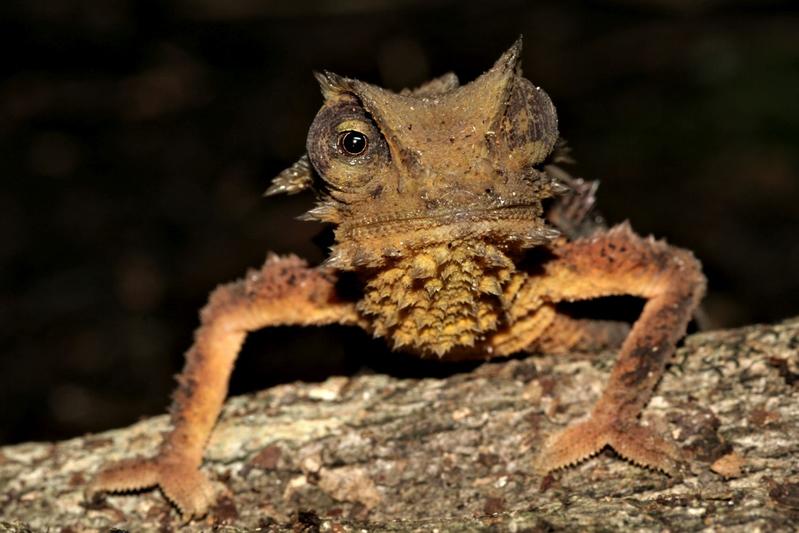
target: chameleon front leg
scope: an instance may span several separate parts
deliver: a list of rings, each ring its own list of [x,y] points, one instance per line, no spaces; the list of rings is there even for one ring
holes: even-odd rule
[[[650,397],[705,290],[705,280],[699,263],[691,253],[648,238],[639,237],[624,223],[605,233],[564,245],[554,250],[556,258],[544,265],[544,274],[530,278],[519,294],[520,300],[548,302],[570,301],[617,295],[630,295],[647,299],[642,312],[622,345],[608,384],[587,420],[573,425],[551,438],[537,457],[537,469],[544,473],[579,462],[609,445],[622,456],[638,464],[671,473],[675,472],[681,460],[680,450],[673,443],[638,423],[637,419]]]
[[[196,332],[194,344],[187,352],[185,365],[177,380],[179,384],[170,409],[173,427],[164,440],[158,455],[153,458],[136,458],[109,465],[90,482],[87,492],[90,498],[100,492],[130,491],[158,486],[187,520],[205,514],[214,497],[211,482],[199,469],[204,449],[227,394],[228,384],[235,360],[248,332],[269,326],[290,325],[353,324],[358,320],[354,304],[337,300],[332,273],[325,270],[308,268],[305,262],[294,256],[282,257],[271,255],[259,271],[250,271],[244,279],[217,288],[211,295],[208,303],[201,313],[201,325]]]

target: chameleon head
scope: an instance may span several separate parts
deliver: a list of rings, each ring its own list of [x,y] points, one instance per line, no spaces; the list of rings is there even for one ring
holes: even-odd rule
[[[438,78],[416,90],[395,93],[370,84],[329,73],[317,74],[325,100],[308,133],[307,154],[319,177],[315,184],[320,194],[320,202],[306,217],[336,224],[336,244],[328,261],[340,269],[376,266],[413,248],[466,239],[489,240],[525,248],[548,241],[556,235],[542,220],[541,200],[554,194],[555,184],[537,168],[552,150],[558,137],[556,111],[547,94],[520,75],[521,38],[484,75],[461,87],[453,74]]]

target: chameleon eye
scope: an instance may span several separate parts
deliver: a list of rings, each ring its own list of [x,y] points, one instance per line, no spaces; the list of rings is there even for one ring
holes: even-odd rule
[[[344,154],[351,157],[362,155],[366,151],[368,144],[368,137],[364,134],[355,130],[348,130],[340,133],[338,139],[338,146],[340,151]]]

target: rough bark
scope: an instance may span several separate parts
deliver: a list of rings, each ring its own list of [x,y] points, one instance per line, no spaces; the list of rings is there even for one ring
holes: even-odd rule
[[[533,357],[485,364],[473,371],[443,379],[396,379],[383,375],[334,377],[321,384],[293,383],[228,401],[208,447],[204,466],[225,494],[209,516],[188,526],[198,530],[220,525],[229,530],[260,528],[335,531],[360,529],[405,531],[456,530],[685,530],[712,529],[780,531],[797,527],[799,514],[799,318],[780,324],[698,334],[687,339],[645,412],[644,420],[669,433],[694,460],[681,480],[630,465],[607,451],[579,465],[543,479],[532,471],[532,458],[545,436],[587,413],[607,376],[614,354]],[[170,529],[181,524],[176,512],[158,491],[109,496],[87,504],[81,495],[86,480],[107,460],[154,452],[168,420],[163,415],[117,430],[56,443],[30,443],[0,448],[0,531],[47,530]]]

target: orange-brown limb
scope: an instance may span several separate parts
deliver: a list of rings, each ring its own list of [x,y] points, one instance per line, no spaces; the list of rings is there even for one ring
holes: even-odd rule
[[[211,483],[199,469],[204,448],[219,414],[228,389],[228,382],[235,360],[248,332],[268,326],[293,325],[349,324],[358,322],[354,304],[337,300],[335,294],[335,279],[330,271],[308,268],[305,262],[294,256],[282,257],[271,255],[259,271],[250,271],[244,279],[217,288],[211,295],[208,303],[201,313],[201,325],[195,334],[195,342],[186,354],[185,366],[178,378],[179,386],[174,395],[171,410],[173,429],[166,437],[158,455],[149,459],[139,458],[110,465],[100,472],[90,483],[88,490],[90,496],[102,492],[128,491],[158,486],[187,520],[205,514],[215,495]]]
[[[587,420],[571,426],[548,441],[536,461],[538,471],[547,472],[579,462],[609,445],[620,455],[638,464],[673,474],[682,461],[679,449],[671,442],[638,423],[637,419],[650,397],[705,290],[705,281],[699,263],[690,252],[633,233],[626,223],[609,231],[554,248],[555,258],[545,264],[543,274],[530,277],[516,299],[523,308],[525,300],[547,304],[620,295],[632,295],[646,300],[643,310],[624,341],[607,386]],[[569,327],[562,327],[561,338],[568,339]]]

